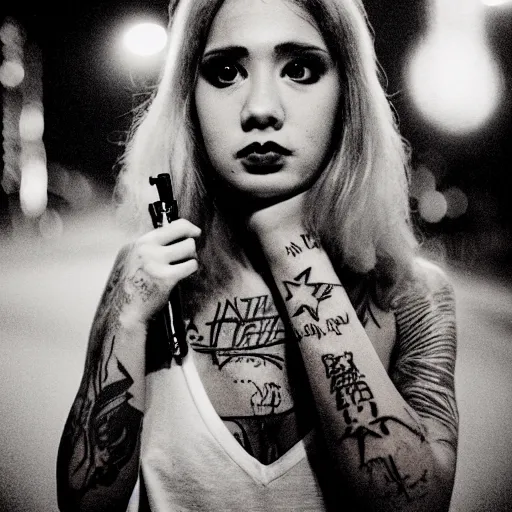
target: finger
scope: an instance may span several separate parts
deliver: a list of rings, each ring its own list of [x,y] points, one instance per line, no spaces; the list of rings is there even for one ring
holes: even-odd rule
[[[198,270],[199,265],[197,259],[190,259],[180,263],[166,266],[166,271],[164,271],[167,275],[167,279],[169,283],[171,288],[173,288],[180,281],[188,277],[192,274]]]
[[[163,247],[159,250],[161,261],[168,264],[175,264],[187,260],[197,258],[196,245],[194,238],[187,238],[187,239],[179,241]]]
[[[146,242],[152,242],[161,245],[166,245],[187,238],[196,238],[201,235],[201,230],[196,226],[187,220],[185,219],[179,219],[154,230],[141,237]]]

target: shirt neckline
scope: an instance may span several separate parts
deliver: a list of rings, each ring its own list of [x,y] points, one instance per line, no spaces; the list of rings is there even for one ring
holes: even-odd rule
[[[307,434],[278,459],[269,465],[262,464],[242,447],[231,433],[217,413],[207,394],[195,365],[193,352],[191,349],[183,361],[182,367],[187,386],[195,404],[206,426],[219,444],[234,462],[259,484],[267,485],[285,474],[306,456],[306,446],[310,441],[313,434],[312,430]]]

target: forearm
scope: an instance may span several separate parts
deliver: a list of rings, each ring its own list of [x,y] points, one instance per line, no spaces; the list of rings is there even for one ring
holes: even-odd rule
[[[145,347],[146,327],[123,309],[128,299],[116,278],[115,272],[100,303],[91,331],[85,372],[66,424],[59,449],[57,465],[57,475],[59,506],[61,510],[83,511],[88,510],[124,510],[137,476],[138,463],[139,439],[144,407]]]
[[[367,507],[372,510],[440,510],[448,507],[449,491],[444,499],[439,488],[442,483],[435,455],[419,416],[400,395],[384,368],[326,254],[316,241],[299,230],[292,231],[288,229],[261,236],[260,240],[276,284],[281,294],[300,347],[327,444],[340,474],[359,498],[361,508]]]

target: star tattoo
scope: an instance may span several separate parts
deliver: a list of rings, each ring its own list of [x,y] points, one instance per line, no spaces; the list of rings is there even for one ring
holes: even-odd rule
[[[341,286],[341,284],[321,283],[316,283],[310,282],[311,266],[295,277],[293,281],[282,281],[287,293],[285,300],[290,303],[291,313],[291,317],[296,317],[305,312],[307,312],[315,321],[319,321],[318,311],[319,303],[331,297],[332,289],[337,286]]]

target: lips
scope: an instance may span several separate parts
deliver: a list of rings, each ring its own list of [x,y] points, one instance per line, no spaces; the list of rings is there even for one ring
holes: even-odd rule
[[[263,144],[256,142],[250,144],[237,152],[236,157],[239,158],[246,158],[256,156],[267,156],[274,158],[278,156],[288,156],[293,153],[289,150],[272,141],[268,141]]]
[[[241,162],[247,170],[252,173],[265,174],[275,172],[281,169],[284,165],[285,157],[289,156],[293,153],[289,150],[272,141],[268,141],[263,144],[255,142],[241,149],[235,156],[243,161]]]
[[[282,162],[284,158],[283,154],[274,152],[270,152],[262,154],[256,153],[252,153],[243,159],[245,163],[256,165],[266,166],[278,164]]]

